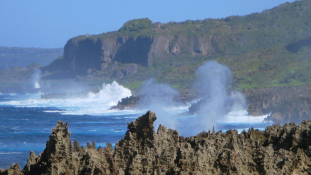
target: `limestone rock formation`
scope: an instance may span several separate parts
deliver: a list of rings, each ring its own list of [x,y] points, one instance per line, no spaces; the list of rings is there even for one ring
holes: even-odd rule
[[[110,108],[113,109],[123,110],[126,109],[135,109],[139,102],[140,98],[137,96],[129,96],[131,97],[122,98],[121,101],[119,101],[117,105]]]
[[[134,109],[138,106],[140,102],[141,96],[136,94],[129,97],[122,98],[121,101],[119,101],[117,105],[110,108],[111,109],[116,109],[120,110],[129,109]],[[195,99],[196,98],[195,93],[194,93],[190,90],[184,90],[180,91],[180,96],[177,96],[173,98],[174,102],[181,103],[186,103],[190,101]]]
[[[220,131],[216,133],[204,131],[196,136],[185,138],[179,136],[178,131],[169,129],[164,126],[160,125],[156,133],[154,126],[154,122],[156,119],[156,114],[150,111],[128,124],[128,130],[122,140],[117,142],[114,150],[108,142],[107,147],[96,149],[95,142],[88,144],[85,148],[81,147],[77,141],[71,144],[67,123],[59,122],[53,130],[44,152],[38,156],[31,152],[27,164],[22,172],[18,171],[19,166],[14,164],[6,170],[1,170],[0,174],[69,174],[164,174],[256,174],[311,174],[311,120],[304,121],[298,126],[293,123],[286,124],[283,126],[277,125],[269,126],[263,131],[256,130],[252,128],[239,134],[237,130],[229,130],[224,133]]]
[[[0,175],[23,175],[23,172],[21,172],[20,167],[18,163],[15,165],[13,162],[12,165],[6,170],[0,169]]]
[[[73,154],[72,150],[72,146],[70,138],[70,133],[68,130],[68,123],[64,123],[59,121],[56,126],[52,131],[52,133],[49,138],[49,140],[46,144],[46,147],[42,154],[38,157],[31,151],[27,164],[23,170],[25,174],[74,174],[74,167],[72,159]]]
[[[273,121],[277,123],[282,122],[280,123],[293,122],[300,122],[303,120],[310,119],[311,115],[310,111],[311,111],[311,86],[290,86],[288,87],[274,87],[259,89],[253,89],[244,91],[245,96],[246,96],[248,104],[248,110],[250,114],[255,116],[267,114],[271,113],[268,119]]]
[[[197,37],[191,36],[173,36],[169,35],[167,36],[148,36],[130,37],[126,36],[120,37],[111,37],[103,39],[86,38],[82,40],[78,38],[73,38],[69,40],[65,46],[64,51],[63,59],[57,60],[55,61],[45,69],[51,71],[76,71],[86,74],[88,69],[93,68],[100,70],[106,69],[112,66],[114,62],[129,63],[136,63],[123,70],[124,74],[132,73],[137,71],[135,64],[138,64],[144,66],[148,66],[152,65],[155,59],[162,59],[172,55],[180,55],[182,50],[194,56],[197,55],[208,55],[218,51],[217,44],[220,39],[219,37],[209,36],[209,35]]]

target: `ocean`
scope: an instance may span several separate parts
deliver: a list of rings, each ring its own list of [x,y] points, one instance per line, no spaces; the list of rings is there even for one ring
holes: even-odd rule
[[[81,99],[41,99],[42,93],[30,94],[20,94],[12,93],[4,94],[0,93],[0,168],[6,169],[13,163],[19,162],[22,169],[26,164],[30,151],[33,150],[37,155],[43,151],[49,138],[52,128],[56,125],[58,120],[68,121],[69,128],[71,135],[71,140],[77,140],[81,145],[85,146],[87,142],[95,141],[97,146],[105,147],[107,142],[111,143],[114,146],[116,142],[122,138],[127,130],[127,122],[131,122],[146,112],[149,109],[131,110],[109,110],[110,107],[116,105],[120,99],[131,95],[131,91],[114,82],[103,86],[102,90],[98,94],[90,93],[87,98]],[[240,133],[243,129],[247,130],[250,126],[261,130],[272,123],[263,122],[267,115],[255,117],[248,115],[246,110],[241,110],[237,111],[232,111],[225,116],[218,124],[217,130],[237,129]],[[186,112],[190,104],[188,104],[168,109],[167,118],[173,117],[182,122],[190,122],[196,119],[195,115],[189,116],[185,115],[179,116],[178,114]],[[170,126],[164,123],[160,123],[166,126]],[[181,136],[184,133],[180,132]]]

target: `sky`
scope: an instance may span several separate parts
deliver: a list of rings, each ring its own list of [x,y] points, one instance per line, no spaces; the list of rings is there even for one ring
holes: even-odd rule
[[[144,18],[148,18],[154,22],[159,22],[166,23],[170,21],[180,22],[187,20],[202,20],[208,18],[222,18],[234,15],[245,15],[269,9],[286,2],[293,2],[293,0],[197,0],[158,0],[154,1],[150,0],[92,0],[88,1],[82,0],[55,0],[51,1],[35,0],[0,0],[0,46],[15,47],[62,48],[70,38],[80,35],[91,34],[99,34],[117,30],[126,22],[132,19]]]

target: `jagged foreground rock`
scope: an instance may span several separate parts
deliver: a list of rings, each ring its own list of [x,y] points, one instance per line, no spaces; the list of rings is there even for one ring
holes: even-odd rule
[[[192,137],[184,138],[178,135],[178,131],[169,129],[161,125],[156,133],[153,124],[156,119],[155,114],[150,111],[128,125],[128,130],[123,139],[117,143],[114,150],[109,143],[105,148],[101,148],[96,149],[95,143],[87,144],[86,148],[81,147],[77,141],[71,142],[67,123],[59,122],[53,130],[49,140],[43,153],[37,156],[31,151],[27,164],[21,173],[19,170],[19,165],[13,165],[9,169],[0,171],[0,174],[72,174],[311,174],[311,121],[303,121],[298,127],[293,123],[287,124],[283,126],[277,125],[269,126],[263,131],[255,130],[251,128],[248,132],[243,132],[240,134],[235,130],[230,130],[224,133],[220,132],[204,132]]]

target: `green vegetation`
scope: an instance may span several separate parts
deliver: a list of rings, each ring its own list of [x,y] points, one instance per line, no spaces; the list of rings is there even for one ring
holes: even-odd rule
[[[226,39],[224,42],[219,44],[219,49],[226,53],[246,51],[273,46],[279,45],[300,40],[310,35],[310,29],[311,6],[308,0],[298,1],[292,3],[286,3],[272,9],[259,13],[255,13],[244,16],[231,16],[226,18],[220,19],[188,20],[184,22],[170,22],[166,24],[158,23],[151,24],[151,22],[148,18],[131,20],[125,23],[118,31],[105,33],[97,35],[75,37],[74,40],[78,40],[88,38],[99,39],[103,39],[118,36],[130,36],[134,37],[141,36],[172,36],[176,35],[197,36],[208,35],[221,37]],[[243,44],[247,39],[248,45]],[[243,45],[243,48],[239,47]]]
[[[236,55],[228,57],[223,57],[218,60],[220,62],[227,65],[232,71],[234,75],[234,82],[236,87],[240,89],[258,88],[262,87],[285,86],[300,85],[311,84],[311,65],[309,58],[311,48],[310,46],[302,49],[297,53],[293,53],[287,50],[282,47],[277,47],[255,51]]]
[[[125,23],[119,30],[119,32],[127,33],[125,32],[131,32],[135,31],[135,32],[147,29],[150,29],[152,26],[152,21],[147,18],[142,18],[144,19],[137,19],[131,20]]]
[[[180,23],[170,22],[166,24],[160,23],[153,23],[148,18],[131,20],[127,22],[117,31],[105,33],[98,35],[85,35],[72,38],[71,41],[78,41],[87,39],[96,40],[118,37],[151,37],[160,36],[173,38],[172,43],[185,36],[189,38],[194,37],[198,38],[209,36],[215,50],[207,55],[203,56],[199,54],[191,54],[189,50],[181,48],[180,54],[174,55],[169,53],[160,59],[154,59],[151,65],[148,68],[137,64],[137,73],[124,76],[116,77],[117,71],[122,72],[125,67],[129,65],[124,63],[118,62],[117,68],[109,68],[102,70],[96,69],[88,71],[87,75],[75,74],[75,72],[69,74],[69,70],[64,63],[61,57],[53,61],[59,65],[48,72],[43,72],[43,76],[48,76],[59,69],[63,69],[67,71],[68,75],[60,74],[58,76],[64,79],[66,78],[77,81],[86,82],[92,86],[100,86],[103,82],[109,83],[115,80],[136,92],[146,79],[153,78],[160,82],[169,84],[178,89],[189,89],[194,82],[194,73],[196,68],[208,61],[215,60],[228,66],[232,71],[234,78],[234,83],[233,88],[240,89],[311,84],[311,63],[310,59],[311,51],[311,21],[311,5],[310,0],[304,0],[291,3],[286,3],[269,10],[244,16],[232,16],[222,19],[188,20]]]
[[[197,67],[210,60],[216,60],[226,65],[232,70],[234,77],[234,88],[243,89],[278,86],[285,86],[311,84],[311,73],[309,73],[311,66],[309,59],[311,46],[307,45],[303,46],[296,52],[291,51],[288,46],[292,44],[306,39],[311,36],[310,24],[311,26],[311,5],[309,0],[283,4],[270,10],[266,10],[261,13],[256,13],[245,16],[232,16],[222,19],[209,19],[193,21],[189,20],[180,23],[170,22],[166,24],[158,23],[153,24],[148,18],[127,21],[119,31],[90,36],[80,36],[72,39],[75,40],[81,40],[86,38],[91,38],[95,40],[108,38],[118,36],[127,36],[132,37],[145,36],[149,37],[158,36],[185,36],[189,37],[212,36],[217,42],[217,51],[207,56],[193,56],[186,50],[181,50],[181,54],[175,56],[171,55],[164,59],[156,59],[151,66],[147,67],[139,66],[136,74],[117,79],[117,81],[127,86],[133,90],[137,90],[144,80],[152,77],[156,79],[160,82],[167,83],[178,89],[184,89],[191,88],[191,85],[194,81],[194,73]],[[114,80],[113,75],[114,71],[104,70],[93,76],[92,79],[110,81]],[[126,65],[119,63],[119,71]]]

